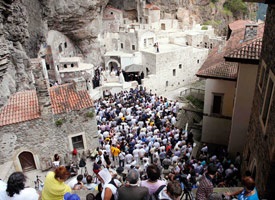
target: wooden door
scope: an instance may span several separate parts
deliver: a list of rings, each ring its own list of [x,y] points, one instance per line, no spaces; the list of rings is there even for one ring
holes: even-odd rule
[[[28,171],[36,169],[36,167],[34,159],[32,153],[28,152],[22,152],[19,156],[19,160],[23,171],[26,172],[24,171]]]

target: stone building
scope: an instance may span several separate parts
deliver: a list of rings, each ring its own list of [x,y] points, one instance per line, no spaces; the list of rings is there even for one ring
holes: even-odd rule
[[[179,28],[178,21],[174,19],[160,19],[160,8],[152,4],[146,4],[146,1],[136,1],[138,14],[138,22],[134,20],[125,19],[121,22],[119,31],[115,28],[109,31],[105,30],[99,42],[106,47],[106,52],[104,56],[106,75],[106,82],[102,84],[102,88],[107,88],[111,90],[114,86],[116,92],[121,88],[126,89],[135,85],[133,80],[136,80],[145,87],[149,87],[153,92],[158,93],[177,88],[187,84],[195,80],[196,78],[195,74],[207,57],[209,49],[211,49],[216,45],[224,43],[223,38],[216,37],[214,30],[211,26],[207,26],[206,31],[198,24],[193,26],[192,30],[184,30]],[[109,76],[113,70],[123,72],[124,78],[114,78]],[[109,13],[115,9],[106,6],[104,13]],[[144,73],[144,79],[139,80],[140,75]],[[112,15],[116,15],[114,11]],[[115,16],[111,19],[115,20]]]
[[[114,8],[110,6],[108,6],[104,9],[103,14],[102,20],[103,22],[103,31],[114,32],[118,32],[123,22],[123,12],[121,10]]]
[[[86,83],[87,90],[91,90],[92,86],[91,82],[94,72],[94,65],[90,63],[84,63],[83,59],[79,50],[70,39],[60,32],[52,30],[51,29],[48,33],[47,39],[45,43],[41,45],[40,51],[38,57],[45,59],[45,63],[49,81],[52,86],[56,80],[59,84],[70,83],[75,79],[84,79]]]
[[[225,46],[218,46],[213,49],[206,61],[197,73],[198,77],[206,79],[204,105],[204,110],[202,134],[202,142],[222,145],[226,146],[230,156],[234,157],[237,152],[242,152],[245,143],[246,135],[248,129],[253,97],[257,74],[258,66],[258,61],[261,51],[262,37],[264,29],[264,23],[256,24],[250,21],[239,20],[229,24],[229,34]],[[237,63],[233,58],[245,55],[249,55],[252,62],[243,63],[243,60],[239,59]],[[252,33],[247,32],[247,27],[252,27]]]
[[[190,30],[180,29],[178,20],[169,18],[165,19],[161,19],[159,7],[153,4],[148,4],[142,0],[136,0],[137,19],[131,18],[123,18],[123,11],[109,6],[107,6],[99,12],[102,14],[99,17],[102,21],[99,27],[100,31],[96,42],[102,47],[102,52],[104,59],[104,64],[103,68],[108,72],[101,73],[100,78],[95,76],[94,70],[98,70],[92,64],[84,63],[83,53],[68,37],[57,31],[52,30],[48,32],[46,43],[42,45],[38,56],[46,60],[46,66],[49,76],[49,81],[51,85],[56,81],[60,84],[72,82],[75,79],[84,79],[86,83],[86,87],[93,98],[99,98],[102,93],[107,89],[116,92],[134,87],[138,84],[142,84],[145,87],[151,87],[153,92],[159,93],[185,85],[196,79],[195,74],[207,57],[209,49],[224,42],[223,38],[216,37],[214,30],[210,25],[203,29],[201,25],[197,24]],[[93,89],[92,81],[93,78],[98,79],[101,86]],[[117,76],[119,71],[123,76]]]
[[[7,104],[2,107],[0,113],[0,150],[0,158],[1,178],[5,180],[12,171],[26,171],[35,169],[39,169],[43,170],[48,168],[55,153],[60,154],[64,159],[64,155],[71,152],[74,147],[81,151],[95,148],[97,144],[96,135],[97,126],[93,116],[93,103],[87,91],[73,83],[48,88],[49,84],[44,77],[45,70],[42,69],[42,59],[36,59],[32,61],[32,71],[36,86],[36,90],[18,92],[12,95]]]
[[[247,170],[251,171],[256,181],[256,186],[260,194],[261,198],[273,199],[275,195],[275,186],[274,182],[275,178],[275,136],[274,132],[275,126],[275,99],[274,95],[275,87],[275,56],[274,58],[275,47],[274,43],[275,39],[275,2],[268,0],[244,0],[247,2],[259,2],[268,4],[268,7],[266,16],[265,27],[262,44],[262,49],[256,83],[255,91],[250,119],[243,154],[243,163],[242,165],[243,171]]]

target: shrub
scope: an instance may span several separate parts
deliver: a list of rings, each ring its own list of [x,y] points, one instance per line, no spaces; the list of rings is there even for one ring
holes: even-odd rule
[[[63,124],[63,120],[61,119],[57,119],[55,122],[56,127],[57,126],[61,126]]]
[[[185,98],[189,101],[195,106],[200,109],[203,109],[204,105],[204,102],[202,100],[198,99],[195,97],[191,95],[190,95]]]
[[[95,117],[94,116],[94,111],[90,111],[86,113],[86,117],[91,118]]]
[[[234,16],[235,16],[242,13],[245,14],[249,13],[248,12],[248,9],[246,4],[241,0],[228,0],[224,3],[223,7],[228,10],[232,12]]]
[[[202,25],[201,30],[208,30],[208,27],[207,26],[203,26]]]
[[[211,25],[212,23],[213,22],[209,20],[204,22],[203,21],[203,25]]]

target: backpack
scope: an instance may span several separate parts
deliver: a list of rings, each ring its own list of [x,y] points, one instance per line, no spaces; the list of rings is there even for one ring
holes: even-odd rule
[[[79,163],[79,167],[85,167],[86,165],[86,163],[84,159],[81,159]]]
[[[158,198],[159,193],[163,190],[164,187],[165,189],[166,185],[161,185],[154,193],[150,195],[149,200],[159,200],[159,196]]]

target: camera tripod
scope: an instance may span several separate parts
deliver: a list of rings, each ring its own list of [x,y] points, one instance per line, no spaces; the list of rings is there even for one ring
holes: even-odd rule
[[[183,200],[184,198],[185,195],[185,200],[193,200],[194,198],[191,191],[189,191],[185,189],[184,189],[182,194],[180,198],[180,200]]]

